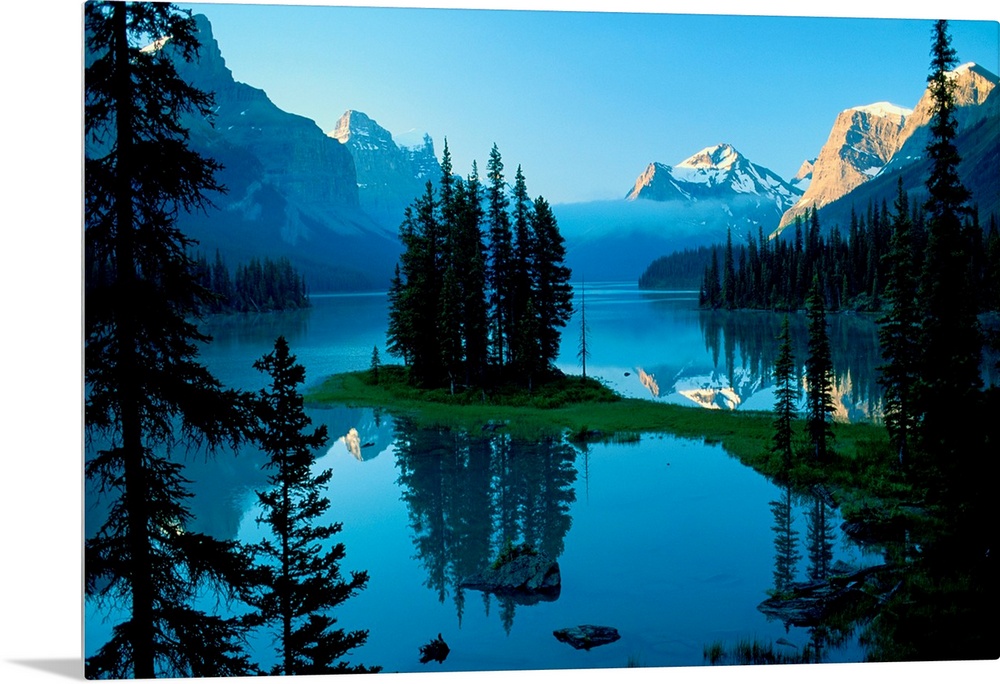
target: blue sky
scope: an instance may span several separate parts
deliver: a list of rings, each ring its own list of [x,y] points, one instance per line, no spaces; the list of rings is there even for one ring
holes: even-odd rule
[[[627,2],[548,2],[539,6],[585,11],[545,11],[219,4],[181,4],[209,17],[223,54],[236,79],[263,89],[279,107],[309,117],[328,132],[346,109],[362,110],[396,135],[413,130],[431,133],[439,155],[446,135],[458,173],[468,174],[473,158],[483,165],[495,141],[511,171],[521,163],[531,191],[556,203],[622,197],[649,162],[676,163],[707,146],[727,141],[755,162],[789,179],[804,159],[817,154],[840,110],[883,100],[911,108],[920,99],[927,77],[932,19],[638,14],[606,11],[636,8]],[[953,20],[951,31],[960,62],[975,61],[1000,73],[997,21]],[[920,3],[879,3],[881,16],[933,17]],[[754,8],[765,14],[781,14],[778,3],[759,3]],[[515,3],[463,2],[462,7],[513,7]]]

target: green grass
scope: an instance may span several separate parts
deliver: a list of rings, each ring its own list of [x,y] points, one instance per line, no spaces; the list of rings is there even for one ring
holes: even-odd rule
[[[410,385],[404,366],[381,366],[376,385],[369,370],[332,375],[308,391],[305,399],[312,405],[338,404],[378,408],[412,419],[416,425],[424,427],[446,427],[479,432],[486,428],[525,438],[565,436],[577,444],[592,442],[633,443],[650,434],[667,434],[721,445],[726,451],[770,478],[783,479],[782,464],[771,452],[774,416],[771,412],[727,411],[680,406],[639,399],[623,398],[592,378],[564,376],[529,391],[511,386],[488,394],[478,389],[452,393],[447,389],[422,389]],[[821,483],[831,487],[857,488],[861,482],[873,497],[891,494],[896,481],[887,468],[885,429],[871,424],[835,424],[835,456],[828,465],[816,466],[802,457],[786,478],[798,489]],[[801,420],[793,426],[797,435],[805,432]]]

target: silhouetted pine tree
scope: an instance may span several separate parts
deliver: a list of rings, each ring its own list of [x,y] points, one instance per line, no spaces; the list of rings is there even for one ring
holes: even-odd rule
[[[483,190],[479,179],[477,163],[473,162],[472,170],[459,193],[460,212],[457,218],[458,226],[457,262],[463,265],[459,271],[462,302],[462,326],[465,363],[465,385],[482,384],[488,367],[489,331],[487,292],[487,254],[483,236]]]
[[[982,447],[976,443],[979,393],[982,384],[980,372],[982,337],[969,275],[971,257],[963,230],[963,220],[970,214],[967,202],[970,195],[959,179],[957,169],[960,159],[954,143],[956,132],[954,84],[947,74],[956,62],[945,20],[935,23],[929,89],[933,103],[930,140],[926,149],[932,165],[927,185],[930,194],[924,206],[926,212],[927,246],[919,292],[922,305],[921,366],[916,405],[921,416],[921,445],[929,468],[943,479],[928,473],[936,482],[935,489],[947,495],[958,478],[979,476],[980,468],[965,469],[964,464],[977,460]]]
[[[821,462],[825,462],[832,447],[833,436],[831,418],[834,407],[832,396],[833,368],[827,328],[825,304],[818,276],[815,276],[807,303],[808,335],[808,357],[805,364],[806,389],[806,428],[814,458]]]
[[[538,321],[536,331],[539,356],[539,371],[546,372],[553,366],[559,351],[562,331],[572,315],[572,288],[570,284],[571,271],[565,264],[565,244],[550,206],[544,198],[540,196],[534,200],[534,210],[531,216],[532,232],[534,236],[532,260],[532,298]]]
[[[499,150],[494,143],[487,166],[486,218],[489,228],[488,234],[490,257],[487,273],[490,311],[490,332],[492,347],[492,362],[500,371],[508,361],[508,339],[510,332],[510,282],[513,266],[513,236],[507,209],[509,204],[503,172],[504,167]]]
[[[193,323],[211,294],[197,282],[189,250],[193,242],[175,227],[176,214],[205,207],[205,192],[221,190],[214,177],[218,165],[187,148],[187,131],[178,123],[185,113],[209,117],[213,98],[179,79],[173,60],[194,60],[199,46],[191,14],[162,3],[88,2],[85,6],[86,47],[91,57],[85,73],[85,236],[88,278],[85,284],[85,421],[88,434],[95,439],[96,454],[88,457],[84,470],[94,489],[109,500],[107,520],[85,544],[85,586],[88,597],[122,607],[127,617],[113,628],[111,638],[86,663],[87,677],[134,678],[243,675],[255,673],[241,647],[243,630],[236,621],[212,615],[194,606],[198,591],[211,581],[223,596],[246,590],[248,560],[236,545],[189,530],[188,483],[171,453],[177,442],[213,447],[241,442],[248,427],[242,410],[247,398],[224,387],[198,360],[198,345],[208,340]],[[161,49],[142,50],[151,38],[170,37]]]
[[[727,227],[727,235],[724,256],[724,261],[722,287],[722,303],[726,309],[731,310],[735,309],[737,305],[737,287],[732,243],[731,228]]]
[[[257,521],[268,526],[264,539],[253,547],[259,559],[259,592],[251,601],[258,612],[246,619],[251,624],[272,629],[278,661],[270,673],[275,675],[321,674],[380,671],[379,667],[352,666],[342,658],[367,641],[368,630],[344,632],[329,611],[365,588],[369,576],[363,571],[352,571],[349,581],[342,576],[339,566],[345,555],[343,543],[331,544],[330,539],[342,529],[342,523],[318,524],[331,506],[324,494],[333,472],[328,469],[314,475],[315,451],[325,445],[328,438],[325,424],[308,433],[311,420],[306,416],[298,386],[305,381],[305,368],[296,362],[284,337],[278,337],[273,350],[254,363],[254,368],[269,375],[270,384],[262,390],[255,410],[259,423],[256,440],[269,459],[263,467],[271,472],[268,478],[270,489],[256,493],[263,511]],[[377,349],[373,354],[373,365],[377,366]]]
[[[882,372],[879,381],[884,390],[885,423],[900,465],[907,463],[911,440],[917,427],[917,419],[914,395],[919,378],[919,351],[920,320],[917,296],[917,276],[908,199],[899,177],[892,231],[888,251],[883,258],[887,261],[887,280],[885,294],[888,310],[880,320],[879,337],[882,356],[887,362],[878,369]]]
[[[514,240],[513,245],[513,257],[510,274],[506,286],[510,292],[508,315],[510,323],[510,355],[516,366],[518,359],[530,365],[516,368],[519,373],[537,371],[537,349],[520,349],[517,345],[524,344],[536,346],[536,340],[533,334],[517,329],[522,325],[537,328],[528,313],[528,302],[533,299],[534,237],[532,230],[532,216],[533,212],[528,195],[525,178],[520,164],[517,168],[511,198],[511,223]],[[537,314],[537,310],[533,310],[532,315]]]
[[[797,375],[792,351],[789,319],[787,315],[783,319],[781,332],[779,336],[779,348],[773,371],[775,388],[775,408],[774,433],[772,451],[780,456],[785,476],[791,467],[794,454],[794,439],[792,426],[797,410],[797,404],[800,394]]]

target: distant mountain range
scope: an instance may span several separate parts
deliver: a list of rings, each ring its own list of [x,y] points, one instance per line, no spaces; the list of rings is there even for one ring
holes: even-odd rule
[[[701,150],[673,167],[658,163],[651,163],[641,175],[626,196],[626,200],[680,201],[694,204],[707,200],[715,200],[741,233],[748,227],[764,223],[785,212],[802,195],[800,191],[769,170],[751,162],[729,144],[719,144]],[[730,201],[740,204],[740,214],[725,209]]]
[[[816,157],[804,161],[791,183],[742,157],[731,145],[717,145],[703,150],[673,167],[653,162],[641,173],[623,203],[589,203],[554,207],[567,236],[570,265],[587,272],[589,278],[636,277],[654,258],[679,250],[724,242],[727,228],[732,230],[734,241],[744,241],[750,235],[776,236],[815,206],[823,229],[849,226],[852,208],[860,214],[884,201],[891,207],[900,175],[913,202],[922,202],[927,194],[924,184],[930,170],[924,149],[928,141],[932,101],[926,91],[912,110],[886,102],[850,108],[837,115],[827,141]],[[949,74],[955,84],[959,132],[955,142],[962,160],[958,171],[982,217],[1000,213],[1000,99],[997,76],[977,64],[966,63]]]
[[[750,161],[731,145],[722,143],[701,150],[673,166],[653,161],[638,177],[623,201],[581,203],[555,206],[554,210],[567,241],[567,259],[574,271],[585,273],[588,279],[636,279],[653,258],[676,250],[724,241],[730,229],[736,242],[742,242],[760,226],[773,226],[802,195],[802,191],[773,172]]]
[[[202,44],[197,62],[175,61],[182,77],[216,96],[213,122],[188,116],[191,147],[224,165],[219,177],[229,192],[211,198],[215,206],[206,213],[182,215],[179,227],[200,243],[198,249],[210,257],[217,248],[231,264],[257,256],[288,257],[306,277],[311,291],[385,289],[401,250],[397,233],[404,208],[423,192],[427,181],[437,182],[441,171],[431,138],[425,135],[406,145],[362,111],[347,110],[332,131],[323,132],[314,121],[279,109],[263,91],[233,79],[206,17],[195,16]],[[708,146],[673,166],[650,162],[621,200],[553,206],[567,243],[567,260],[576,273],[589,279],[636,279],[652,259],[677,250],[722,242],[730,229],[736,242],[753,235],[778,233],[809,208],[818,207],[822,226],[847,225],[852,207],[861,213],[871,204],[892,201],[898,176],[919,202],[929,167],[924,153],[931,105],[927,92],[912,110],[885,102],[847,109],[836,117],[826,145],[789,181],[746,158],[730,144]],[[953,71],[958,101],[960,173],[982,215],[1000,211],[1000,99],[997,76],[979,66],[969,63]],[[170,54],[170,42],[161,48]]]
[[[217,249],[232,263],[256,256],[287,256],[305,276],[311,291],[385,289],[400,252],[397,230],[403,207],[417,196],[426,177],[441,173],[428,137],[418,149],[398,148],[390,134],[361,112],[346,112],[336,130],[327,136],[313,120],[281,110],[260,89],[235,81],[223,58],[207,17],[195,16],[202,46],[197,61],[174,60],[181,76],[199,88],[215,94],[214,121],[188,117],[191,147],[224,165],[219,177],[229,192],[211,198],[215,207],[204,214],[187,214],[180,218],[180,228],[199,242],[198,249],[210,255]],[[163,50],[172,50],[168,40]]]

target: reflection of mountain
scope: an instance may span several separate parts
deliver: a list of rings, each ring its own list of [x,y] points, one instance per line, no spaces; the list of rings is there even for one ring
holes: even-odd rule
[[[329,426],[332,437],[328,450],[335,452],[343,448],[359,461],[371,460],[386,450],[393,442],[393,426],[391,420],[383,420],[379,412],[368,409],[337,409],[337,419]]]
[[[637,369],[639,381],[654,399],[712,409],[772,410],[774,405],[772,370],[777,352],[777,340],[783,315],[758,312],[701,311],[699,316],[706,347],[712,354],[714,362],[680,367],[656,366]],[[838,315],[829,317],[829,331],[833,353],[835,381],[833,389],[834,419],[843,423],[881,419],[881,389],[878,384],[877,366],[881,363],[877,339],[877,327],[871,317]],[[804,315],[793,315],[791,319],[793,355],[802,378],[802,366],[807,356],[807,334]],[[801,408],[804,408],[804,377]]]
[[[451,592],[460,623],[465,609],[465,590],[458,586],[462,579],[485,569],[506,542],[526,543],[555,559],[563,552],[563,540],[570,527],[569,506],[575,499],[575,449],[560,441],[525,442],[502,435],[472,435],[462,431],[417,429],[405,421],[397,419],[395,449],[403,499],[408,507],[416,551],[427,572],[427,584],[443,603]],[[513,622],[516,601],[502,597],[498,599],[502,624],[508,632]],[[493,597],[484,593],[483,599],[487,612]]]

